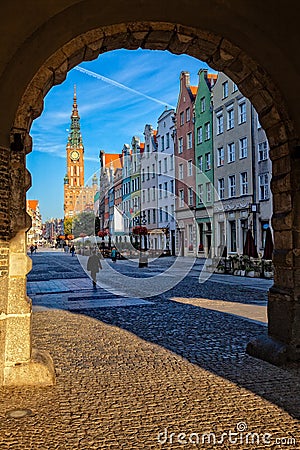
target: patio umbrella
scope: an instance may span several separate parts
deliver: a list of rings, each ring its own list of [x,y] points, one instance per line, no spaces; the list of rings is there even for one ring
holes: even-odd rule
[[[250,229],[248,229],[244,246],[243,253],[245,255],[250,256],[248,257],[258,258],[258,255],[254,240],[252,233]]]
[[[267,260],[271,260],[272,259],[273,247],[273,242],[272,235],[270,227],[268,227],[266,231],[266,235],[265,242],[264,250],[263,259]]]
[[[224,246],[222,254],[222,257],[227,258],[227,254],[228,254],[227,250],[227,246]]]

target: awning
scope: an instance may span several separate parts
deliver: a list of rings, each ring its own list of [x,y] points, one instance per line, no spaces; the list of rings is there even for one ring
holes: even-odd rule
[[[153,229],[149,230],[148,228],[148,234],[165,234],[165,231],[163,229],[159,228],[157,229]]]

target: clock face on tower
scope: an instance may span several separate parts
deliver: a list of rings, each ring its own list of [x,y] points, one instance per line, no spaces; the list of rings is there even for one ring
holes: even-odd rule
[[[72,152],[71,150],[70,156],[73,161],[77,161],[78,160],[80,156],[78,151],[77,150],[73,150]]]

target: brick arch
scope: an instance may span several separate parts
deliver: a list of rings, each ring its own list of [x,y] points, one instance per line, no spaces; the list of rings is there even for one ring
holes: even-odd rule
[[[122,48],[131,49],[136,49],[140,48],[158,50],[167,50],[175,54],[187,54],[205,62],[214,69],[226,73],[238,86],[240,90],[252,103],[258,112],[261,124],[267,133],[271,148],[294,137],[293,127],[282,97],[280,93],[265,70],[253,61],[250,57],[228,40],[210,32],[184,26],[158,22],[144,22],[114,25],[95,29],[75,38],[66,44],[45,61],[28,85],[21,99],[15,118],[12,132],[28,133],[33,120],[41,114],[43,109],[43,99],[52,86],[62,83],[65,79],[69,70],[82,62],[95,59],[102,53]]]
[[[29,133],[32,121],[42,113],[44,97],[51,87],[63,82],[69,70],[84,61],[96,59],[101,53],[121,48],[132,49],[143,48],[169,51],[175,54],[187,54],[207,62],[213,69],[224,72],[236,83],[243,94],[251,101],[259,115],[260,121],[266,132],[271,148],[270,155],[273,165],[273,179],[272,184],[274,208],[273,225],[275,240],[275,252],[274,256],[275,272],[274,287],[270,290],[268,307],[269,323],[269,338],[264,337],[249,345],[249,353],[279,364],[289,359],[300,360],[300,263],[300,214],[298,210],[300,203],[300,160],[297,156],[299,145],[285,102],[276,86],[264,68],[258,64],[232,42],[213,33],[185,26],[161,22],[135,22],[93,29],[73,39],[61,47],[45,61],[28,84],[20,100],[11,132],[10,167],[14,167],[10,174],[11,207],[9,211],[9,230],[6,234],[10,241],[7,250],[9,265],[3,291],[7,293],[6,301],[11,311],[21,320],[19,333],[15,325],[9,322],[4,340],[8,342],[14,335],[14,341],[22,344],[16,350],[10,347],[5,356],[5,362],[0,360],[0,384],[50,384],[54,382],[53,364],[47,355],[33,353],[31,347],[31,307],[26,298],[26,273],[31,269],[26,259],[25,234],[28,224],[25,208],[25,193],[30,186],[30,175],[25,167],[25,154],[31,151],[32,145]],[[16,292],[19,299],[18,306],[10,303]]]

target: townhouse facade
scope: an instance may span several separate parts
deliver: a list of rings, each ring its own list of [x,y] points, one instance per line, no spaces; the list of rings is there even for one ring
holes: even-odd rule
[[[42,237],[43,232],[42,229],[42,219],[39,206],[39,201],[37,200],[27,200],[26,203],[26,211],[29,215],[31,218],[31,226],[27,233],[27,244],[37,244],[40,240]]]
[[[150,124],[146,124],[144,130],[145,148],[143,153],[141,156],[141,180],[142,196],[141,200],[142,204],[142,221],[141,225],[146,225],[149,233],[148,238],[148,245],[150,249],[157,250],[159,245],[158,220],[157,212],[158,182],[158,178],[157,143],[156,138],[157,132]]]
[[[131,207],[131,149],[129,144],[124,144],[122,150],[122,209],[124,220],[124,241],[125,243],[130,232],[131,216],[131,211],[130,213]]]
[[[147,227],[148,235],[147,247],[151,250],[180,256],[205,257],[222,255],[226,246],[228,254],[242,254],[248,229],[252,231],[258,251],[262,253],[267,228],[271,226],[272,203],[270,190],[271,164],[268,154],[269,148],[265,133],[258,122],[256,110],[224,73],[213,74],[202,68],[198,73],[198,86],[190,86],[190,73],[182,72],[180,76],[180,89],[176,111],[167,107],[157,119],[157,132],[151,124],[146,124],[143,132],[145,144],[136,136],[132,136],[131,145],[124,144],[121,155],[113,157],[102,152],[99,204],[101,227],[109,230],[114,242],[133,243],[133,228],[139,225]],[[112,162],[114,158],[119,160],[118,166]]]
[[[157,130],[158,166],[158,176],[157,183],[158,187],[157,198],[158,229],[160,230],[158,248],[175,256],[175,232],[176,228],[175,211],[175,176],[174,153],[175,121],[175,109],[167,109],[159,116]]]
[[[121,169],[122,165],[122,154],[107,153],[103,150],[101,150],[99,155],[100,161],[100,174],[99,197],[99,208],[98,212],[99,220],[99,227],[101,232],[107,231],[111,236],[113,233],[112,225],[113,221],[112,221],[114,210],[115,193],[114,188],[114,184],[115,174],[117,169]]]
[[[43,224],[43,238],[48,241],[49,245],[55,242],[56,238],[60,235],[64,235],[64,220],[60,218],[52,218],[48,220]]]
[[[194,105],[198,87],[190,85],[190,76],[189,72],[181,72],[180,79],[180,89],[176,111],[176,136],[174,152],[176,162],[175,166],[176,218],[176,254],[182,256],[197,256],[197,229],[195,220],[196,192],[196,179],[191,168],[195,166],[194,113]]]
[[[234,83],[224,73],[220,73],[213,89],[213,127],[214,157],[215,161],[214,168],[215,187],[218,194],[214,204],[214,218],[215,254],[221,256],[225,245],[229,254],[242,254],[248,228],[252,231],[258,250],[263,248],[262,230],[269,222],[271,210],[271,205],[268,186],[270,179],[265,179],[267,167],[266,153],[261,152],[261,160],[258,164],[259,148],[266,144],[266,137],[262,130],[258,133],[257,115],[249,100],[245,98]],[[259,207],[263,201],[264,220],[261,222]]]
[[[198,72],[199,80],[198,88],[195,103],[195,158],[196,166],[189,169],[195,171],[197,195],[196,198],[196,221],[198,228],[198,237],[197,248],[199,256],[209,255],[213,242],[213,213],[214,191],[214,161],[212,125],[212,89],[217,78],[217,74],[209,74],[208,71],[203,69]]]

